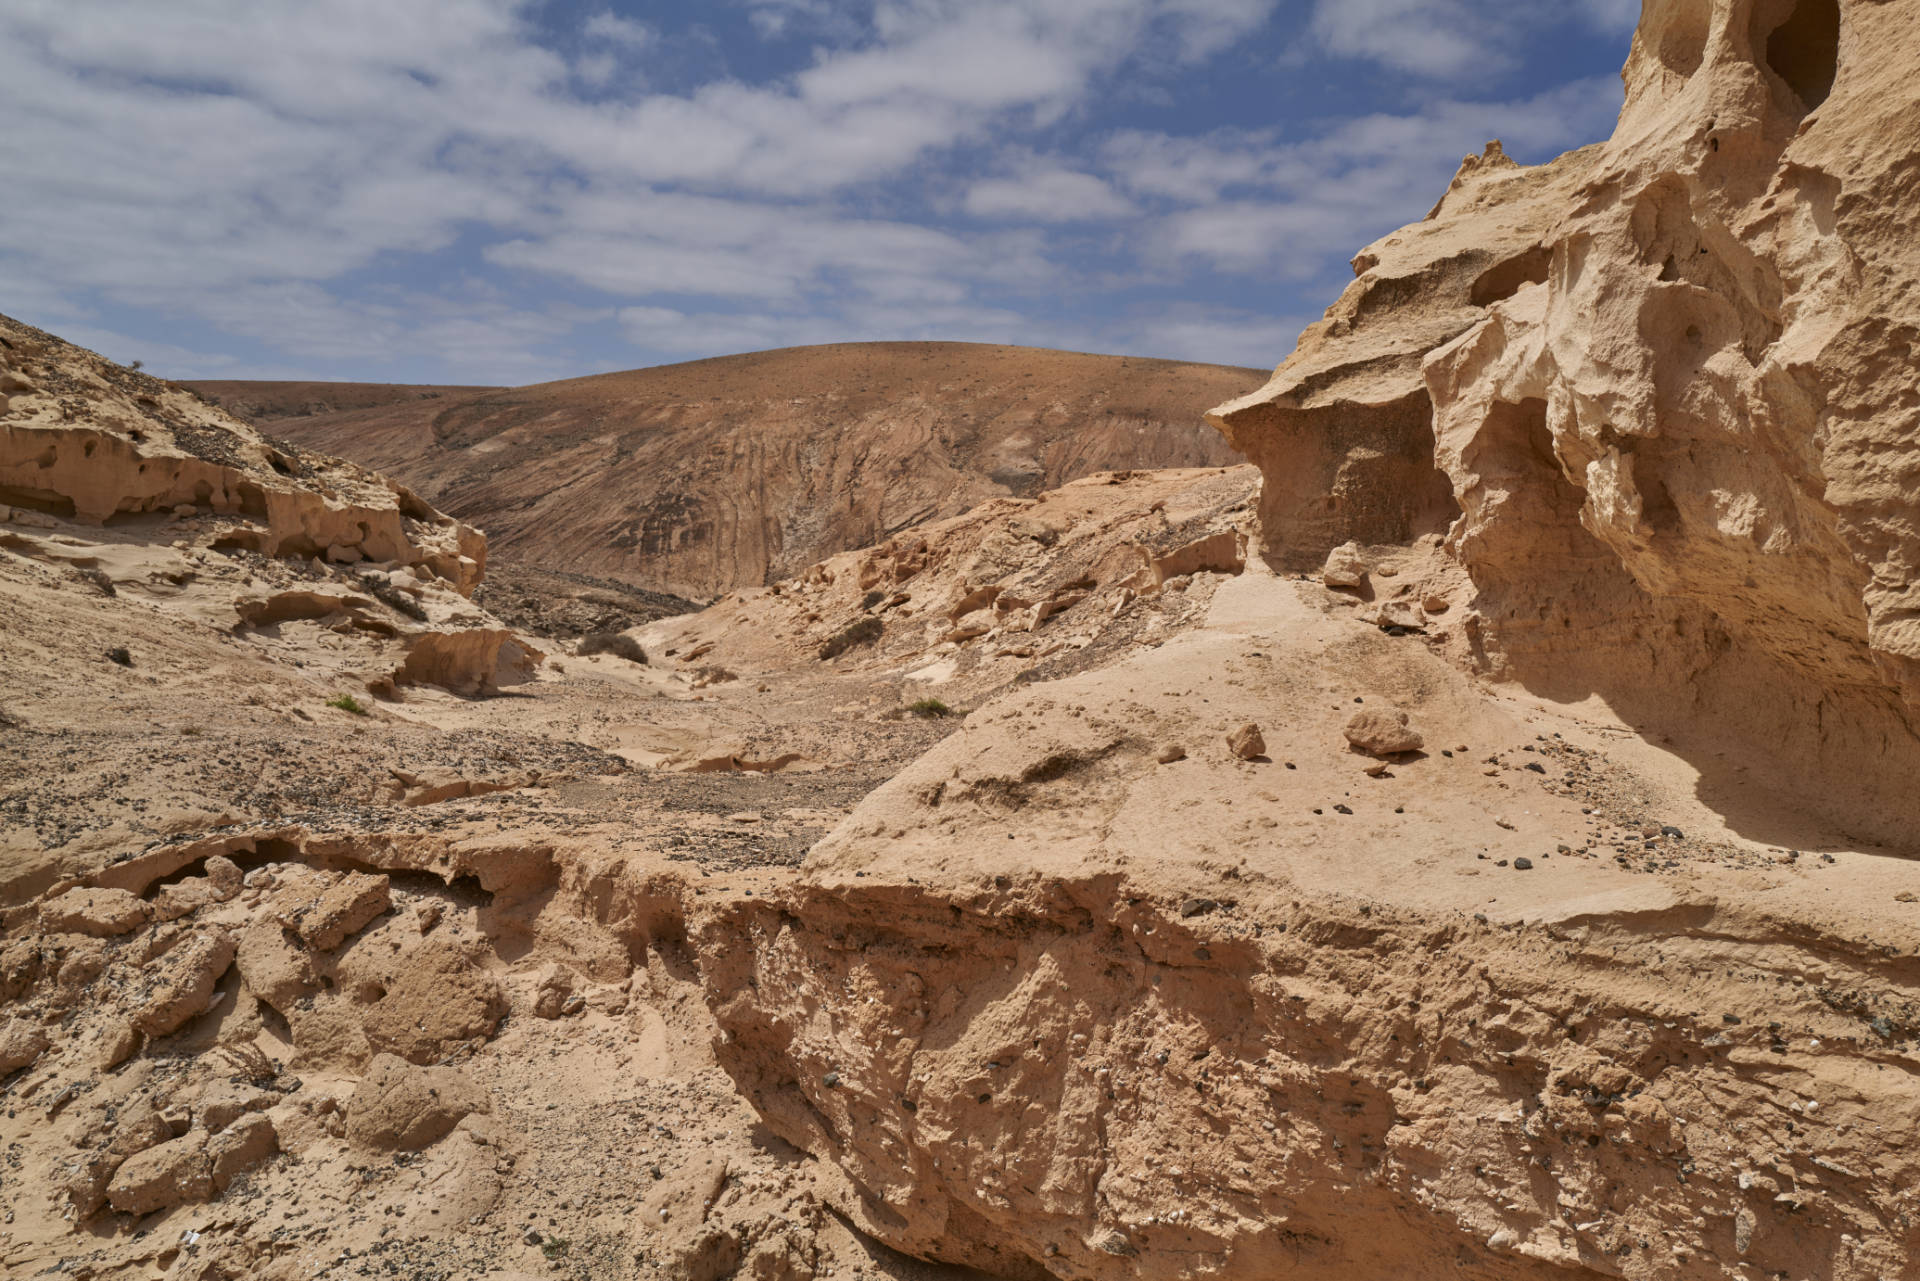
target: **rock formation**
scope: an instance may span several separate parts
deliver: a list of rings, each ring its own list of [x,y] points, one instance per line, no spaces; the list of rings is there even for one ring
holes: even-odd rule
[[[1919,426],[1912,386],[1920,34],[1902,5],[1865,0],[1652,0],[1626,66],[1627,102],[1613,139],[1528,170],[1492,148],[1468,160],[1430,217],[1361,252],[1354,283],[1264,389],[1214,412],[1222,431],[1262,469],[1262,551],[1291,581],[1247,573],[1220,588],[1204,625],[1112,666],[1003,696],[861,804],[776,902],[739,900],[703,927],[723,1061],[777,1133],[831,1160],[830,1204],[899,1248],[1009,1277],[1577,1277],[1893,1276],[1912,1269],[1920,1244],[1906,1201],[1904,1046],[1909,1046],[1916,748],[1909,627]],[[1226,736],[1247,720],[1260,725],[1266,758],[1240,760]]]
[[[1533,169],[1514,165],[1495,144],[1467,161],[1429,217],[1366,248],[1353,260],[1356,280],[1263,389],[1214,411],[1213,421],[1264,470],[1263,524],[1269,557],[1291,568],[1315,568],[1339,542],[1389,543],[1440,530],[1476,588],[1467,642],[1480,669],[1562,698],[1596,693],[1651,731],[1691,738],[1704,757],[1714,733],[1765,736],[1793,763],[1778,781],[1864,836],[1901,840],[1919,818],[1920,600],[1913,350],[1920,333],[1920,209],[1911,197],[1920,106],[1911,15],[1900,5],[1858,0],[1720,0],[1647,4],[1625,72],[1626,103],[1613,138]]]
[[[476,531],[436,512],[407,489],[359,468],[278,444],[178,387],[113,364],[44,333],[0,316],[0,504],[34,514],[76,519],[95,526],[127,517],[207,514],[227,519],[219,546],[269,555],[319,557],[340,564],[376,563],[423,570],[470,595],[482,572],[486,542]]]

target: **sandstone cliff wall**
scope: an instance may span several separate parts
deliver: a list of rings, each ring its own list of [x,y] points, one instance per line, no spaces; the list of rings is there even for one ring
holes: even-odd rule
[[[1920,401],[1914,393],[1914,353],[1920,334],[1920,96],[1913,82],[1920,37],[1911,5],[1870,0],[1651,0],[1624,73],[1628,97],[1613,138],[1533,169],[1516,166],[1495,145],[1467,162],[1430,216],[1371,245],[1353,260],[1357,279],[1261,391],[1216,409],[1212,420],[1264,470],[1267,548],[1282,565],[1304,569],[1347,538],[1380,544],[1439,530],[1478,588],[1468,634],[1474,663],[1560,699],[1598,694],[1647,729],[1691,738],[1704,758],[1727,732],[1778,741],[1810,803],[1847,816],[1862,838],[1911,842],[1920,690]]]

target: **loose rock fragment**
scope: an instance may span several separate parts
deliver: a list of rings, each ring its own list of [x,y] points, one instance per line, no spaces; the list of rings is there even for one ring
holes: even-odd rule
[[[1410,726],[1408,714],[1389,705],[1368,708],[1355,715],[1346,726],[1344,733],[1349,743],[1355,748],[1374,755],[1395,755],[1419,750],[1424,744],[1423,736]]]

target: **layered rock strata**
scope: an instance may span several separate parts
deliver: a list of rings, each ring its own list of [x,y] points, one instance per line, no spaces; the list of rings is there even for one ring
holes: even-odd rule
[[[228,518],[218,546],[276,556],[320,557],[334,563],[419,568],[469,594],[481,579],[486,542],[479,532],[439,513],[404,487],[358,467],[274,442],[184,389],[120,366],[28,326],[0,317],[0,506],[94,525],[196,513]]]

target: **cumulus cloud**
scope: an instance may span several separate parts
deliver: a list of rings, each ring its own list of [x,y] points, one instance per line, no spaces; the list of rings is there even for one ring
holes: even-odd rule
[[[1431,205],[1462,156],[1498,136],[1517,157],[1541,159],[1606,133],[1620,105],[1619,83],[1596,77],[1517,101],[1492,103],[1434,100],[1415,113],[1369,115],[1341,123],[1318,137],[1292,143],[1271,132],[1222,131],[1198,140],[1137,131],[1115,135],[1105,146],[1102,159],[1120,188],[1152,201],[1160,210],[1146,252],[1199,259],[1221,270],[1272,272],[1284,278],[1309,278],[1379,234],[1418,217]]]
[[[1466,81],[1506,71],[1514,64],[1522,41],[1549,25],[1572,20],[1609,34],[1631,31],[1639,11],[1639,0],[1574,0],[1564,5],[1541,5],[1535,0],[1316,0],[1309,29],[1321,49],[1339,56],[1369,60],[1402,71],[1443,81]]]
[[[1106,181],[1090,173],[1029,162],[1013,175],[980,180],[971,186],[965,197],[965,210],[976,218],[1030,220],[1048,223],[1113,220],[1127,217],[1134,211],[1131,203],[1117,193]]]
[[[0,306],[110,334],[169,333],[180,319],[204,333],[161,358],[206,372],[223,331],[256,369],[276,361],[397,362],[420,375],[498,381],[559,371],[583,336],[619,334],[685,352],[688,333],[796,342],[811,334],[936,334],[941,323],[974,337],[1048,342],[1109,332],[1066,313],[1114,314],[1095,294],[1176,279],[1184,263],[1294,274],[1308,253],[1352,248],[1352,217],[1404,207],[1428,169],[1392,170],[1433,142],[1458,152],[1485,123],[1469,107],[1339,124],[1320,144],[1251,131],[1132,131],[1109,139],[1098,112],[1108,95],[1174,79],[1263,29],[1276,0],[733,0],[734,10],[792,58],[784,75],[691,74],[672,55],[690,38],[613,1],[582,13],[528,0],[442,0],[424,8],[371,0],[15,0],[0,10],[0,174]],[[1355,5],[1402,5],[1408,27],[1467,0],[1348,0]],[[1368,57],[1391,58],[1330,18],[1323,37]],[[1296,261],[1275,258],[1273,236],[1293,235]],[[1594,15],[1620,8],[1616,0],[1579,0]]]

